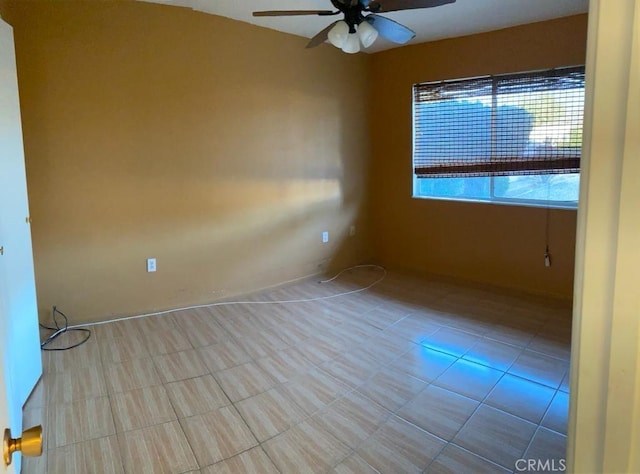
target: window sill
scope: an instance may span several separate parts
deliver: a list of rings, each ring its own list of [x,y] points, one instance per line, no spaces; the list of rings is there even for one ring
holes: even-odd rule
[[[550,203],[538,201],[525,201],[514,199],[491,199],[469,198],[441,197],[425,196],[413,195],[413,199],[460,202],[463,203],[471,203],[492,204],[512,206],[526,207],[541,208],[546,209],[577,210],[578,203],[574,202],[558,202]]]

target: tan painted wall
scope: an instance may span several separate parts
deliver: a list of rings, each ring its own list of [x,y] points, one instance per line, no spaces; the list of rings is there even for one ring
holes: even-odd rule
[[[305,51],[305,39],[183,9],[141,2],[5,2],[3,12],[15,31],[40,317],[47,318],[53,304],[79,322],[206,302],[276,284],[318,272],[320,265],[337,267],[359,262],[368,256],[364,199],[368,156],[368,57],[348,56],[329,46]],[[146,257],[157,257],[158,272],[146,274]],[[330,244],[321,244],[321,231],[330,230]],[[358,235],[347,237],[350,224],[357,224]]]
[[[576,211],[554,210],[550,212],[550,249],[553,259],[552,268],[544,268],[545,209],[536,208],[412,199],[411,134],[412,84],[419,82],[541,69],[569,65],[584,64],[586,44],[587,16],[582,15],[488,33],[406,47],[373,55],[371,88],[373,153],[371,214],[373,254],[385,265],[426,273],[440,274],[569,298],[572,292],[575,242]]]

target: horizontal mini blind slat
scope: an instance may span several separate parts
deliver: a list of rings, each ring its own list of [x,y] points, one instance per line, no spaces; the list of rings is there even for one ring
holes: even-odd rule
[[[539,72],[420,84],[414,85],[414,171],[417,177],[451,177],[498,176],[579,172],[584,94],[584,67],[578,67]]]

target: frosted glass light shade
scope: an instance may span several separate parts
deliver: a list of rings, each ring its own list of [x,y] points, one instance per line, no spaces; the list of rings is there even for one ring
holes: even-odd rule
[[[347,39],[349,35],[349,27],[345,21],[338,21],[332,29],[328,32],[328,38],[331,44],[338,48],[342,48]]]
[[[352,33],[347,36],[347,38],[342,47],[343,52],[351,54],[356,53],[360,51],[360,44],[359,37],[357,33]]]
[[[378,36],[378,32],[372,25],[365,21],[363,21],[358,27],[358,35],[362,45],[366,48],[370,46],[374,43]]]

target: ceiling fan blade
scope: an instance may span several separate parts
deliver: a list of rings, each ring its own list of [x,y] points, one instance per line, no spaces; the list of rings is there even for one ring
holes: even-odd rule
[[[334,26],[338,21],[335,21],[329,25],[324,29],[315,35],[306,46],[307,49],[316,47],[325,42],[328,38],[328,33]]]
[[[379,15],[371,14],[364,19],[377,30],[380,36],[392,42],[399,44],[405,44],[417,35],[415,32],[407,27],[388,18]]]
[[[311,15],[328,16],[340,13],[329,10],[297,10],[293,11],[283,10],[275,10],[273,11],[257,11],[253,12],[253,16],[256,17],[284,16],[294,16]]]
[[[375,11],[377,13],[381,13],[393,11],[413,9],[431,8],[453,3],[457,0],[372,0],[360,0],[366,7],[370,4],[371,11]]]

